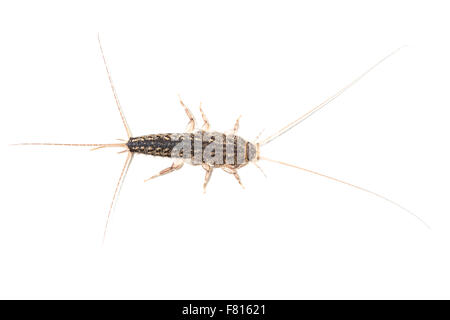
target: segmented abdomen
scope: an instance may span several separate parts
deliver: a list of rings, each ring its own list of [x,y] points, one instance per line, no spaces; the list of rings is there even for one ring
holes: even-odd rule
[[[243,166],[256,157],[256,149],[253,144],[236,135],[228,135],[217,132],[198,131],[193,133],[178,133],[156,134],[130,138],[127,144],[130,152],[134,152],[156,156],[188,159],[193,165],[206,164],[216,167],[227,165],[235,168]]]

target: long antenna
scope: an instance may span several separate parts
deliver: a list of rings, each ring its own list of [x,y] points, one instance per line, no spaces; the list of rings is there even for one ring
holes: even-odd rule
[[[357,189],[373,195],[386,201],[394,205],[407,212],[420,221],[424,225],[429,229],[431,229],[429,225],[422,219],[417,215],[408,209],[397,203],[384,196],[364,188],[342,180],[320,173],[312,170],[301,167],[295,165],[280,161],[264,157],[260,157],[261,160],[264,160],[290,167],[294,168],[316,175],[338,182]]]
[[[98,41],[103,60],[107,73],[110,84],[116,103],[118,109],[128,136],[128,138],[132,138],[132,134],[127,122],[119,101],[118,96],[115,89],[106,60],[101,43],[99,32],[98,34]]]
[[[261,146],[266,144],[285,133],[300,123],[305,120],[313,114],[321,109],[345,92],[348,89],[354,85],[365,76],[378,66],[383,62],[392,56],[405,46],[402,46],[380,60],[375,64],[360,75],[336,93],[328,98],[324,101],[300,117],[287,125],[281,129],[276,133],[264,139],[260,144]]]

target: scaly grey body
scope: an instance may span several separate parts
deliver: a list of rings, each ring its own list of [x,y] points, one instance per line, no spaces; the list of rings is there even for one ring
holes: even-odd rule
[[[137,137],[131,137],[126,144],[130,152],[170,158],[181,159],[193,165],[207,165],[215,168],[226,167],[237,169],[244,166],[256,158],[256,146],[252,143],[235,134],[226,134],[218,132],[212,132],[201,130],[191,133],[176,133],[154,134]]]

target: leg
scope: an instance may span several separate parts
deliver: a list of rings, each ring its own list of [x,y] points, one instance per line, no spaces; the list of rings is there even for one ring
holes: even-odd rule
[[[178,170],[183,166],[184,162],[181,160],[177,160],[173,162],[171,166],[161,171],[157,174],[145,180],[145,182],[155,178],[172,172]]]
[[[181,99],[182,98],[178,95],[180,103],[184,109],[189,119],[189,122],[186,130],[187,132],[191,132],[194,130],[195,126],[195,120],[193,115],[186,105],[185,105]]]
[[[205,179],[203,187],[204,191],[205,194],[206,192],[206,188],[209,181],[211,177],[211,175],[213,171],[213,167],[209,166],[210,165],[203,164],[202,166],[206,171]]]
[[[245,189],[244,185],[242,183],[239,175],[236,169],[231,168],[227,167],[223,167],[222,169],[226,172],[230,174],[233,174],[236,179],[241,186]]]
[[[260,133],[259,131],[259,133],[254,140],[254,141],[258,142],[259,140],[259,139],[265,130],[264,128],[263,131],[262,129]]]
[[[257,163],[258,162],[253,161],[252,163],[260,170],[265,177],[266,179],[267,177],[267,176],[263,170]]]
[[[210,127],[210,124],[207,118],[202,109],[202,105],[200,102],[199,110],[200,108],[200,112],[202,116],[202,118],[204,122],[203,126],[202,127],[203,130],[208,131],[209,131]]]
[[[233,134],[236,134],[239,128],[239,124],[240,118],[243,116],[239,116],[236,121],[233,129]]]

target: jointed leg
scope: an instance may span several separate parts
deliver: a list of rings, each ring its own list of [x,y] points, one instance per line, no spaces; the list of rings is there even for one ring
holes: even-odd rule
[[[265,177],[266,179],[267,177],[267,176],[264,171],[257,163],[258,162],[253,161],[252,162],[262,173]]]
[[[161,171],[157,174],[145,180],[145,182],[155,178],[172,172],[178,170],[183,167],[184,162],[181,160],[177,160],[173,162],[171,166]]]
[[[240,118],[243,116],[239,116],[236,121],[233,129],[233,134],[236,134],[239,128],[239,126]]]
[[[209,181],[211,177],[213,171],[213,167],[210,166],[206,164],[203,164],[202,166],[206,171],[205,179],[203,187],[204,191],[205,194],[206,192],[206,188]]]
[[[208,131],[210,128],[210,124],[206,116],[203,111],[201,102],[199,107],[200,111],[200,112],[202,116],[202,118],[204,122],[203,126],[202,127],[203,130]]]
[[[265,130],[264,128],[263,130],[261,130],[254,140],[254,141],[258,142],[259,140],[259,139]]]
[[[241,186],[245,189],[244,185],[242,183],[239,175],[236,169],[225,167],[221,168],[226,172],[230,174],[233,174],[236,179]]]
[[[195,126],[195,120],[193,115],[186,105],[183,102],[180,96],[178,95],[180,103],[183,107],[189,119],[189,122],[186,130],[187,132],[191,132],[194,130]]]

